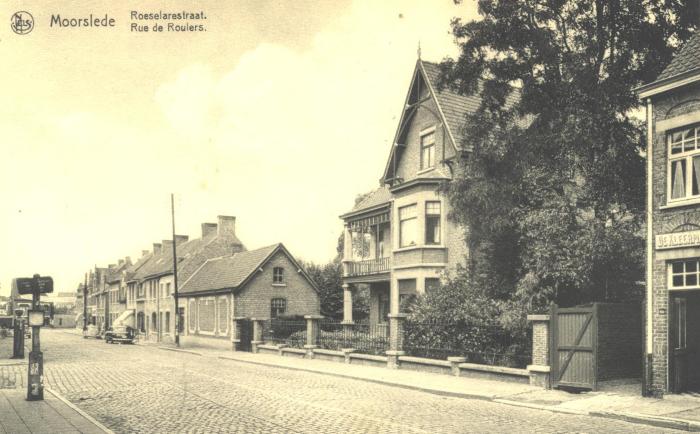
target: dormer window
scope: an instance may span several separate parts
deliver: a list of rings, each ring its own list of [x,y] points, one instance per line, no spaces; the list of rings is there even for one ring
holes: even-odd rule
[[[668,174],[668,194],[671,201],[700,197],[700,126],[697,126],[673,131],[667,135],[669,161]]]
[[[420,139],[421,151],[421,156],[420,169],[425,170],[434,167],[435,163],[435,130],[436,129],[432,128],[421,133]]]
[[[273,284],[283,284],[284,282],[284,268],[280,267],[274,267],[273,270]]]

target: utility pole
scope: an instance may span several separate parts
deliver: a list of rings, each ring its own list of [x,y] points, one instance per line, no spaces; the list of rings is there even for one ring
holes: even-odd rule
[[[171,206],[172,228],[173,250],[173,266],[174,288],[174,294],[175,318],[174,322],[175,328],[174,334],[175,344],[178,348],[180,345],[179,335],[180,327],[180,313],[179,308],[178,285],[177,262],[176,244],[175,227],[174,198],[174,194],[171,192]]]
[[[88,320],[87,316],[88,290],[88,273],[85,273],[85,276],[83,290],[83,337],[87,338],[86,334],[87,330]]]

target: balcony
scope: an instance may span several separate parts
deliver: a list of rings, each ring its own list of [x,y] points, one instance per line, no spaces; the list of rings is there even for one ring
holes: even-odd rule
[[[372,259],[360,261],[348,262],[347,275],[349,277],[366,276],[375,274],[388,273],[391,267],[391,257],[381,257],[383,258]]]

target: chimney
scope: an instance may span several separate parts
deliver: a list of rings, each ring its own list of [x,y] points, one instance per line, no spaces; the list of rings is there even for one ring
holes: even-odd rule
[[[235,235],[235,216],[228,216],[218,215],[218,236],[231,236]]]
[[[172,246],[173,244],[172,240],[162,240],[162,251],[164,251],[167,249],[168,249],[172,250]],[[171,253],[172,255],[172,252]]]
[[[142,257],[148,255],[150,252],[147,250],[142,250]]]
[[[201,238],[204,238],[210,235],[218,233],[217,232],[217,227],[218,227],[216,223],[202,223],[201,226]]]
[[[162,249],[162,245],[159,243],[153,243],[153,251],[154,255],[158,255],[161,253]]]
[[[189,236],[187,235],[175,235],[175,239],[176,243],[178,246],[188,241],[189,240]]]
[[[128,265],[132,265],[131,257],[130,256],[126,256],[125,259],[125,263]]]
[[[119,259],[118,262],[118,266],[122,266],[124,264],[124,260],[123,259]]]

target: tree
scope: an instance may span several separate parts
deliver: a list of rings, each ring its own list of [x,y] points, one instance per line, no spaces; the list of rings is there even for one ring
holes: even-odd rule
[[[460,157],[454,181],[447,188],[454,210],[451,217],[469,228],[470,258],[469,269],[473,284],[487,290],[490,298],[528,310],[542,308],[551,301],[567,305],[592,301],[625,299],[636,292],[635,282],[643,278],[644,167],[642,155],[644,148],[642,123],[631,114],[640,106],[632,88],[654,80],[668,62],[679,45],[689,38],[697,14],[679,0],[478,0],[480,20],[465,23],[455,18],[451,28],[461,51],[457,59],[443,60],[441,84],[464,94],[480,93],[481,106],[466,118],[463,148],[469,151]]]

